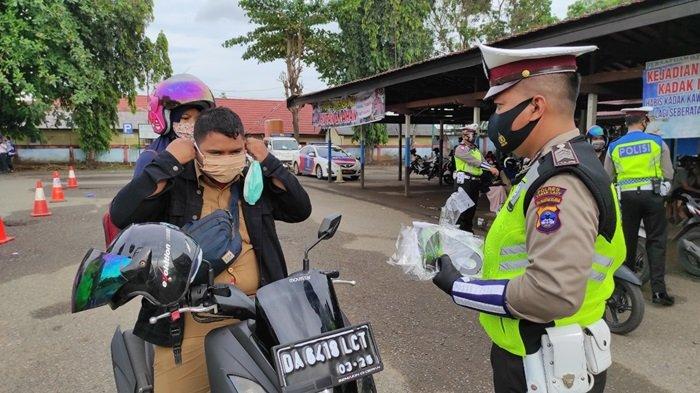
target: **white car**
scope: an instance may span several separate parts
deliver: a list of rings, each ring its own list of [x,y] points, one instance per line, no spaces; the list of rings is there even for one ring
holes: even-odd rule
[[[300,147],[296,139],[292,137],[271,137],[265,140],[268,144],[268,149],[270,153],[283,163],[283,165],[289,169],[291,169],[294,163],[297,159],[299,155]]]
[[[293,172],[298,175],[313,175],[320,179],[328,176],[328,144],[312,144],[306,146],[301,149],[297,161],[294,163]],[[336,177],[335,168],[340,167],[343,177],[349,177],[353,180],[358,179],[361,172],[361,166],[359,161],[355,157],[336,146],[332,146],[332,162],[334,165],[332,171],[332,176]]]

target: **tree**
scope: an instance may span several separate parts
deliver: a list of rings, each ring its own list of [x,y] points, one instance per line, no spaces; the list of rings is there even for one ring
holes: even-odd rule
[[[300,78],[304,63],[308,65],[307,57],[310,52],[316,49],[315,45],[322,45],[323,37],[329,34],[323,27],[331,20],[325,2],[320,0],[241,0],[238,5],[245,11],[246,15],[257,27],[245,35],[232,38],[223,43],[224,48],[239,45],[247,46],[243,56],[245,60],[254,58],[261,62],[269,62],[280,59],[285,62],[286,70],[280,74],[280,78],[287,98],[302,94],[303,88]],[[299,138],[299,107],[294,107],[289,109],[292,114],[294,137]]]
[[[324,80],[332,84],[339,84],[407,65],[428,58],[433,52],[432,34],[425,24],[430,11],[430,0],[336,0],[330,4],[333,17],[340,27],[340,32],[323,36],[324,44],[312,53],[311,59]],[[359,140],[364,129],[365,145],[370,151],[370,160],[372,159],[373,147],[388,142],[386,127],[381,124],[371,124],[360,127],[354,127],[354,140]]]
[[[475,44],[479,35],[479,23],[491,8],[491,0],[435,0],[432,7],[428,23],[433,33],[436,46],[436,53],[441,54],[450,53],[455,51],[464,50]]]
[[[556,23],[557,19],[551,14],[551,0],[500,0],[496,1],[484,0],[435,0],[431,11],[430,24],[436,40],[438,53],[446,53],[458,50],[464,50],[480,42],[493,42],[511,35]]]
[[[632,0],[578,0],[568,6],[567,13],[567,18],[577,18],[589,14],[633,2]]]
[[[161,29],[154,44],[146,37],[143,42],[144,48],[144,54],[145,60],[142,64],[144,76],[139,88],[144,89],[149,96],[151,87],[159,82],[172,76],[172,68],[168,53],[169,44],[166,36]]]
[[[72,111],[72,121],[79,135],[80,145],[92,160],[97,152],[107,150],[117,119],[117,103],[121,97],[128,97],[133,110],[137,87],[144,84],[148,75],[170,73],[169,60],[163,65],[167,55],[167,42],[164,36],[154,46],[145,35],[145,27],[152,19],[152,1],[98,0],[87,2],[52,0],[4,1],[0,7],[0,43],[3,49],[0,62],[0,126],[14,136],[39,136],[37,125],[43,121],[47,112],[58,104],[62,110]]]

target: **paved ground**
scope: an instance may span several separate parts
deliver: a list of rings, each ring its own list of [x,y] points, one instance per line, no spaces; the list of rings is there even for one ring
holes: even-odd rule
[[[372,321],[386,369],[376,377],[381,392],[492,392],[487,354],[488,343],[473,313],[457,307],[430,283],[410,281],[397,269],[384,263],[393,252],[397,230],[414,219],[435,220],[438,214],[437,208],[448,192],[420,180],[414,180],[415,191],[410,199],[404,198],[394,168],[369,168],[367,190],[361,191],[357,182],[330,185],[311,178],[302,179],[312,199],[314,210],[312,217],[302,224],[280,224],[278,230],[291,270],[299,269],[304,244],[312,239],[323,216],[332,212],[343,213],[342,229],[332,240],[323,243],[312,252],[312,265],[324,269],[339,269],[344,278],[358,280],[356,287],[338,286],[342,306],[353,322]],[[48,174],[26,173],[0,177],[0,215],[5,219],[8,231],[18,239],[0,247],[0,366],[0,392],[114,392],[108,345],[116,325],[132,325],[139,305],[134,301],[115,311],[103,308],[74,315],[69,314],[70,289],[77,265],[88,247],[104,247],[100,219],[113,195],[131,176],[127,171],[83,171],[79,174],[80,190],[65,190],[68,202],[50,205],[53,216],[34,220],[29,215],[33,198],[33,184],[39,175],[50,185]],[[669,262],[669,287],[680,303],[672,309],[658,309],[649,304],[643,325],[628,337],[614,337],[614,362],[607,392],[700,392],[700,376],[697,372],[697,360],[700,353],[699,282],[680,272],[675,262]]]

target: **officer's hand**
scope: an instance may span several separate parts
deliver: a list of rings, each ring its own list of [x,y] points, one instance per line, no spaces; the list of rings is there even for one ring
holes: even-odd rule
[[[261,162],[266,158],[268,154],[268,150],[265,144],[262,140],[256,138],[248,137],[246,140],[246,147],[247,153],[251,155],[256,161]]]
[[[193,141],[189,140],[185,138],[176,138],[167,146],[166,150],[170,153],[177,159],[180,164],[185,164],[193,160],[196,156],[196,152]]]
[[[443,255],[436,260],[437,266],[439,271],[433,279],[433,283],[446,293],[451,296],[452,289],[454,282],[462,276],[452,263],[450,257],[447,255]]]
[[[493,167],[492,166],[489,170],[493,176],[498,176],[499,174],[499,170],[497,168]]]

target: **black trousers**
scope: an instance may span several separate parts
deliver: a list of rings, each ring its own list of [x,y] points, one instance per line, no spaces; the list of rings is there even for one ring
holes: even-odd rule
[[[8,160],[9,162],[9,155],[6,153],[0,153],[0,173],[4,172],[9,171]]]
[[[522,357],[514,355],[492,343],[490,358],[493,372],[494,393],[526,393],[527,389]],[[593,389],[588,393],[599,393],[604,392],[606,381],[607,371],[595,376],[595,381]]]
[[[473,223],[476,211],[479,196],[480,184],[480,180],[468,179],[462,185],[456,184],[455,191],[459,188],[463,188],[470,198],[474,201],[475,205],[462,213],[458,219],[457,224],[460,230],[471,232],[473,232]]]
[[[651,191],[627,191],[621,193],[621,202],[622,224],[627,248],[626,265],[632,269],[636,258],[637,243],[640,221],[643,220],[646,233],[646,249],[650,266],[651,286],[653,292],[666,292],[665,277],[666,250],[667,236],[667,224],[664,205],[664,197],[655,194]]]

